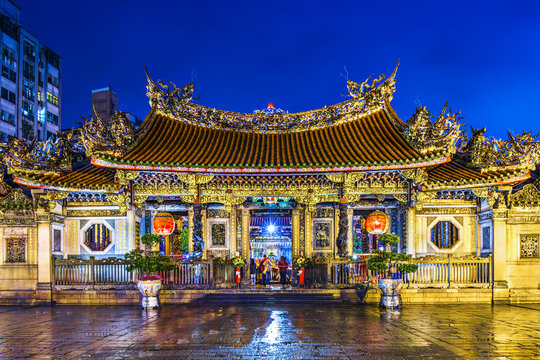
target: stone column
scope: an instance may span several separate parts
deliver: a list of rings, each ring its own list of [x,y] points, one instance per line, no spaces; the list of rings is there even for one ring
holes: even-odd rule
[[[236,253],[237,230],[236,221],[236,206],[233,206],[231,212],[230,210],[229,219],[229,247],[230,257],[234,257]]]
[[[37,210],[36,217],[38,225],[37,228],[37,249],[38,279],[36,293],[36,303],[48,305],[52,305],[52,270],[52,252],[51,235],[50,214],[43,211]]]
[[[507,230],[508,210],[493,210],[493,290],[493,303],[509,303],[509,292],[507,278]]]
[[[337,254],[339,257],[343,257],[347,256],[348,252],[347,246],[348,240],[348,228],[349,230],[348,221],[348,203],[340,203],[339,207],[338,228],[339,229],[336,241]]]
[[[204,249],[203,230],[202,205],[198,204],[194,204],[193,209],[193,254],[192,252],[194,258],[202,258]]]
[[[193,239],[194,219],[194,211],[192,208],[188,210],[188,246],[190,255],[193,251]]]
[[[347,253],[348,257],[353,255],[353,217],[354,211],[353,209],[349,207],[347,211],[348,226],[347,239]]]
[[[128,251],[137,247],[138,247],[138,244],[136,244],[137,239],[135,237],[135,225],[136,223],[135,218],[136,214],[135,213],[134,206],[130,206],[132,207],[126,211],[126,230],[125,228],[126,233],[127,251]]]
[[[248,259],[250,256],[249,250],[250,234],[250,211],[247,209],[242,209],[242,251],[241,255],[245,258]]]
[[[305,208],[305,256],[310,258],[313,252],[313,233],[312,214],[312,210],[308,204]]]
[[[407,235],[407,247],[406,245],[407,254],[410,254],[414,258],[416,255],[416,247],[415,240],[416,228],[415,223],[416,219],[415,212],[415,207],[410,207],[407,212],[407,226],[408,230]]]
[[[298,254],[299,256],[300,250],[306,251],[304,249],[300,249],[300,210],[298,209],[293,209],[292,212],[292,256],[297,258]]]

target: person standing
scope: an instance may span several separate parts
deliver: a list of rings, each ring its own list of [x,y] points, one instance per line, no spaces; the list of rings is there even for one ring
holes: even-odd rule
[[[256,285],[256,281],[257,267],[254,259],[252,258],[251,257],[250,264],[250,273],[251,285],[254,286]]]
[[[262,285],[265,286],[267,285],[267,277],[266,277],[268,270],[272,271],[269,269],[270,265],[269,260],[266,256],[266,254],[263,254],[263,257],[260,262],[260,269],[262,276]]]
[[[285,286],[287,282],[287,270],[289,266],[289,264],[285,258],[284,256],[281,256],[280,260],[278,263],[279,272],[280,278],[280,282],[282,286]]]

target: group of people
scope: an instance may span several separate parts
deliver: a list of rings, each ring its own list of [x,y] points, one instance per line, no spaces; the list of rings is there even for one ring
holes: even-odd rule
[[[251,285],[256,286],[258,274],[261,274],[261,284],[264,286],[270,285],[272,280],[272,272],[275,265],[275,261],[273,262],[265,253],[260,261],[257,259],[251,258],[250,265],[250,273]],[[285,286],[288,281],[289,267],[289,262],[282,255],[277,265],[279,272],[281,286]]]

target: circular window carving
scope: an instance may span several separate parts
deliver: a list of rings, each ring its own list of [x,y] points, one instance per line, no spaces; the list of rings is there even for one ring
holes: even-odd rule
[[[111,243],[111,232],[108,227],[103,224],[94,224],[88,228],[85,232],[84,239],[84,243],[90,250],[95,251],[104,251]]]
[[[431,228],[431,241],[437,248],[442,249],[450,249],[459,242],[459,230],[457,226],[450,221],[440,221]]]

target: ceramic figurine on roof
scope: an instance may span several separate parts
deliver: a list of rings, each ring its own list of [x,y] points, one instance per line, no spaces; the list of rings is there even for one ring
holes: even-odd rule
[[[81,129],[80,140],[83,147],[85,148],[87,156],[91,156],[97,153],[108,154],[120,156],[126,152],[128,148],[132,145],[135,139],[135,128],[125,112],[119,111],[115,112],[111,118],[110,124],[105,124],[98,114],[94,110],[95,118],[84,119],[84,123]]]
[[[427,111],[426,107],[418,107],[415,113],[407,122],[407,126],[404,132],[417,149],[423,154],[435,151],[442,151],[454,154],[459,143],[465,141],[467,135],[461,129],[462,124],[459,122],[465,117],[458,117],[460,111],[453,114],[451,108],[449,113],[445,114],[447,107],[447,102],[433,124],[431,120],[433,117],[428,109]]]
[[[63,172],[69,172],[72,168],[72,156],[73,146],[71,140],[73,136],[73,131],[65,133],[58,133],[56,140],[49,139],[43,142],[39,142],[36,140],[29,142],[15,138],[11,138],[8,144],[4,145],[3,150],[3,157],[4,163],[10,173],[21,172],[48,174],[58,175]]]

